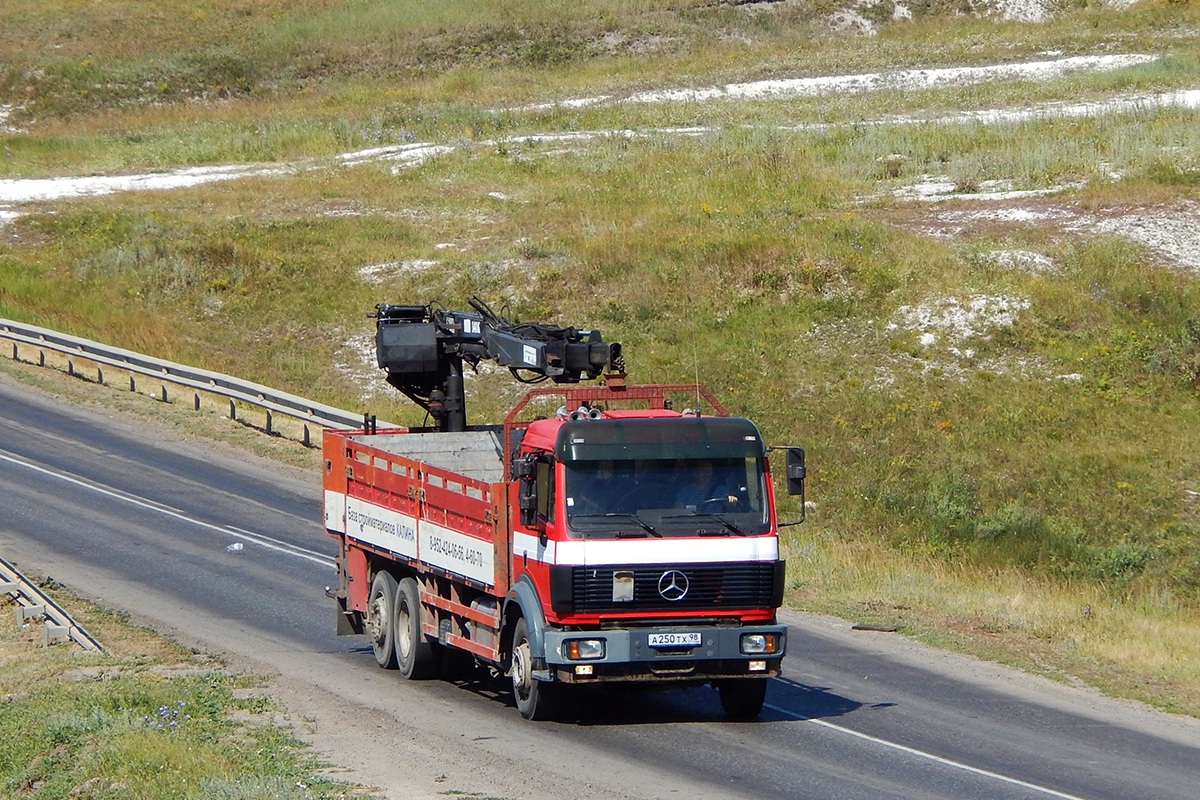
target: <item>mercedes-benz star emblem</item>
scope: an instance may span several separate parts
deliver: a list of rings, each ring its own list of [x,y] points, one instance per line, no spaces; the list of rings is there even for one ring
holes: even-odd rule
[[[670,570],[663,573],[658,582],[658,592],[666,600],[672,602],[682,600],[687,594],[689,587],[689,582],[687,576],[679,570]]]

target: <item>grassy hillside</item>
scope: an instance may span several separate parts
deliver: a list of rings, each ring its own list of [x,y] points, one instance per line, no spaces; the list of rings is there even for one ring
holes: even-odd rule
[[[758,421],[772,442],[805,444],[811,467],[809,523],[786,531],[792,604],[898,625],[916,634],[1200,715],[1200,283],[1186,259],[1127,234],[1138,220],[1200,221],[1200,126],[1192,109],[1155,105],[1144,98],[1200,87],[1200,5],[1180,0],[1116,9],[1097,3],[1054,3],[1055,14],[1038,23],[958,14],[958,3],[844,5],[834,2],[380,2],[340,0],[199,0],[181,12],[145,2],[54,1],[0,5],[1,180],[134,172],[235,163],[278,166],[232,182],[11,206],[20,216],[0,229],[0,314],[252,379],[387,419],[419,421],[362,363],[374,303],[439,301],[456,308],[476,293],[514,318],[596,326],[625,346],[634,380],[703,380],[732,408]],[[1122,53],[1148,57],[1130,66],[863,91],[652,101],[637,93],[783,79],[988,66]],[[518,390],[504,375],[472,378],[471,416],[493,418]],[[443,145],[427,160],[336,159],[351,150]],[[1064,117],[1061,105],[1121,101],[1127,105]],[[940,203],[911,199],[931,180],[951,187]]]

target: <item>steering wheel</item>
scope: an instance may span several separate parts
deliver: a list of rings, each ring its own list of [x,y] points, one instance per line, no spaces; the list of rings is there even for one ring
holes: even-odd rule
[[[728,499],[736,495],[732,494],[713,497],[703,500],[696,504],[696,511],[702,513],[711,513],[725,511],[735,511],[742,510],[743,500],[739,498],[732,502]]]

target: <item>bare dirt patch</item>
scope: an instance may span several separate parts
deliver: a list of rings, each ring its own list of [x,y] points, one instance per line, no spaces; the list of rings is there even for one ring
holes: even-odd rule
[[[1134,241],[1147,249],[1165,266],[1200,272],[1200,203],[1188,199],[1172,204],[1148,206],[1111,206],[1096,210],[1086,210],[1064,192],[1033,197],[1005,192],[981,192],[970,196],[947,193],[936,199],[923,198],[924,208],[899,208],[885,215],[899,227],[937,238],[962,240],[981,239],[1001,240],[1007,237],[1026,235],[1035,230],[1058,236],[1076,236],[1115,235]],[[1008,266],[1023,265],[1037,271],[1046,271],[1053,266],[1047,254],[1026,250],[1019,257],[1001,260]]]

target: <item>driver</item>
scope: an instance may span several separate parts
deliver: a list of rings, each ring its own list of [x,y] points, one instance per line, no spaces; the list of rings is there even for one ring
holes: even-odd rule
[[[700,461],[691,465],[691,474],[686,482],[676,494],[676,505],[694,511],[700,510],[703,506],[714,503],[719,503],[723,506],[732,506],[738,504],[739,498],[735,491],[715,476],[713,464],[708,461]]]

